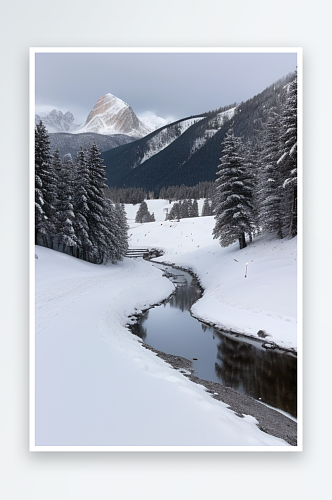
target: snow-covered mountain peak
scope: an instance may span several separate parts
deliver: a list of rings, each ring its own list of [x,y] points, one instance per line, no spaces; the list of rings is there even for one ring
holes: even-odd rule
[[[76,132],[81,133],[91,132],[108,135],[117,134],[124,134],[136,137],[142,137],[150,133],[152,130],[143,123],[136,115],[130,106],[126,102],[110,93],[108,93],[99,98],[92,110],[88,116],[84,127]]]
[[[78,134],[85,133],[96,133],[106,135],[116,135],[121,134],[137,138],[141,138],[162,127],[170,122],[150,111],[145,112],[137,116],[129,104],[111,93],[107,93],[98,99],[93,108],[88,115],[84,125],[78,125],[75,121],[73,114],[69,111],[65,112],[50,106],[36,106],[35,113],[35,124],[42,120],[49,133],[62,132],[66,132]]]
[[[138,117],[139,119],[145,126],[153,131],[166,125],[171,123],[171,122],[175,120],[167,120],[163,118],[158,116],[154,113],[150,111],[145,111],[147,112],[141,113]]]
[[[87,118],[84,127],[75,132],[80,133],[93,132],[106,135],[120,134],[124,134],[138,138],[144,137],[153,131],[167,124],[166,120],[157,116],[151,112],[147,112],[138,117],[129,104],[111,93],[108,93],[99,98]]]
[[[91,112],[89,114],[86,120],[85,126],[88,125],[91,120],[97,115],[105,115],[105,114],[109,115],[113,114],[115,115],[120,112],[120,111],[130,107],[129,105],[119,98],[110,93],[108,93],[103,96],[99,98]]]
[[[72,113],[68,111],[64,113],[60,110],[54,108],[50,110],[50,107],[46,106],[42,107],[36,108],[35,121],[36,125],[41,119],[49,133],[64,132],[73,132],[81,126],[75,122],[75,119]]]

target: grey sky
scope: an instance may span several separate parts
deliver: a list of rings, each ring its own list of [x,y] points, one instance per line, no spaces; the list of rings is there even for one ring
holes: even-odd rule
[[[36,105],[51,105],[65,111],[71,111],[79,123],[83,123],[99,97],[107,93],[112,93],[129,104],[137,115],[146,111],[152,111],[162,117],[176,119],[211,110],[236,102],[244,101],[260,92],[280,78],[296,69],[297,61],[297,53],[268,53],[263,53],[36,53],[35,65],[36,71],[35,89],[36,93]]]

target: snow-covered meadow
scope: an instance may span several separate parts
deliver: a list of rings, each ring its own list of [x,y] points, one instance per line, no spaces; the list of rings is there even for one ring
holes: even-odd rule
[[[36,333],[32,348],[35,370],[32,376],[33,398],[32,405],[31,449],[90,449],[115,450],[119,449],[208,450],[231,449],[270,450],[293,449],[287,443],[259,430],[253,417],[238,418],[225,404],[213,399],[202,386],[195,384],[141,345],[141,340],[127,329],[128,316],[164,299],[173,291],[173,285],[156,267],[141,259],[125,259],[116,265],[97,266],[39,246],[35,246],[35,319]],[[278,242],[258,239],[246,249],[240,251],[232,247],[223,250],[212,238],[213,217],[208,217],[165,222],[165,208],[170,207],[165,200],[149,200],[149,211],[156,213],[156,222],[136,225],[134,218],[139,206],[126,206],[130,227],[130,247],[160,247],[166,253],[158,259],[191,268],[197,273],[205,290],[204,296],[193,308],[193,313],[206,321],[255,335],[258,330],[265,330],[272,341],[296,350],[296,240]],[[249,259],[248,276],[244,278],[245,264]],[[202,199],[198,205],[201,212]]]
[[[280,240],[265,236],[258,237],[244,249],[239,250],[237,243],[227,248],[222,248],[217,240],[213,240],[212,233],[215,222],[214,217],[203,217],[183,219],[179,222],[175,221],[165,221],[166,210],[171,208],[167,200],[148,200],[147,204],[150,212],[155,214],[156,222],[140,225],[133,222],[139,205],[126,205],[126,210],[130,225],[130,247],[156,247],[164,250],[164,255],[157,260],[192,269],[197,274],[205,291],[204,296],[192,307],[192,313],[202,320],[222,328],[259,338],[258,331],[263,330],[269,340],[284,348],[297,350],[297,238]],[[199,213],[201,213],[203,200],[199,200]]]

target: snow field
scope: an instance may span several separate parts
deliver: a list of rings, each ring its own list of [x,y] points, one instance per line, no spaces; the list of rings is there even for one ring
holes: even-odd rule
[[[259,338],[258,332],[262,330],[267,334],[266,341],[271,341],[284,348],[297,350],[297,238],[277,240],[267,236],[260,236],[244,249],[239,250],[237,243],[226,248],[222,248],[217,240],[213,240],[212,233],[215,222],[214,216],[183,219],[179,222],[173,221],[165,221],[165,209],[171,207],[167,200],[147,200],[149,211],[155,213],[156,222],[140,225],[133,222],[139,206],[125,205],[130,227],[130,247],[154,247],[163,249],[165,254],[155,260],[172,263],[191,269],[197,274],[205,291],[203,296],[192,308],[193,315],[208,323],[225,329]],[[205,201],[199,200],[199,214]]]
[[[31,449],[73,449],[72,447],[97,447],[104,450],[120,447],[167,447],[211,447],[272,446],[289,446],[285,442],[261,432],[252,417],[239,418],[223,404],[210,397],[203,387],[193,383],[150,351],[142,348],[140,340],[130,333],[126,326],[129,315],[163,299],[172,292],[173,286],[156,267],[140,259],[126,259],[115,266],[97,266],[42,247],[35,248],[36,295],[35,380],[35,438]]]

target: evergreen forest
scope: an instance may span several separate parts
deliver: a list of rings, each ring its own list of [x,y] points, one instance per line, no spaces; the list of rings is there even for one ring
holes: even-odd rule
[[[105,169],[96,145],[92,144],[90,148],[80,150],[74,162],[68,153],[61,161],[58,149],[51,153],[50,140],[45,127],[41,121],[35,126],[35,243],[51,249],[66,253],[89,262],[99,264],[121,260],[126,253],[128,246],[128,228],[123,204],[113,202],[104,194],[107,187]]]
[[[218,238],[222,247],[238,241],[241,249],[245,247],[255,233],[264,232],[273,233],[277,238],[294,237],[297,233],[297,76],[295,72],[294,78],[285,88],[285,98],[279,107],[271,107],[268,111],[265,124],[253,140],[244,141],[242,137],[236,135],[232,124],[222,142],[222,154],[217,171],[217,178],[215,183],[214,210],[216,222],[214,230],[214,238]]]

